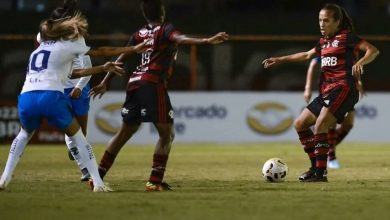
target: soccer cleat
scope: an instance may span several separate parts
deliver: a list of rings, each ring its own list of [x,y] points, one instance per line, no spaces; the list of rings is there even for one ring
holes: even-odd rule
[[[329,167],[327,168],[334,169],[338,169],[340,168],[340,164],[338,160],[336,159],[332,159],[334,160],[329,160],[327,166]]]
[[[93,188],[93,192],[113,192],[114,190],[106,185],[101,185],[103,186],[94,186]]]
[[[159,183],[153,183],[148,181],[145,186],[145,191],[151,192],[156,191],[172,191],[172,189],[170,185],[169,184],[165,182]]]
[[[320,176],[318,176],[314,174],[315,175],[313,175],[309,178],[304,179],[306,180],[301,180],[301,182],[328,182],[327,176],[326,175]]]
[[[311,167],[308,171],[304,172],[300,177],[299,175],[299,179],[298,177],[299,181],[305,181],[306,179],[313,178],[311,177],[315,175],[315,168],[313,167]]]

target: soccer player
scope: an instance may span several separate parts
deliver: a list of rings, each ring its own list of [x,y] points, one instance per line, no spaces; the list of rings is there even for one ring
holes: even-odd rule
[[[359,90],[357,87],[357,82],[363,72],[364,65],[366,65],[373,61],[379,53],[378,49],[366,41],[359,38],[354,32],[352,21],[346,12],[345,9],[336,4],[327,4],[319,11],[319,25],[322,36],[316,46],[310,50],[285,56],[268,58],[262,61],[265,68],[288,62],[295,62],[308,60],[316,56],[321,56],[321,76],[322,80],[319,94],[302,112],[295,121],[294,125],[305,151],[309,156],[311,163],[310,169],[299,177],[299,180],[303,182],[325,182],[328,180],[326,175],[327,161],[327,155],[329,150],[328,131],[335,123],[343,123],[346,113],[352,110],[359,99]],[[359,51],[365,54],[358,60],[357,56]],[[314,124],[314,132],[309,128]]]
[[[77,79],[69,79],[65,84],[64,94],[70,99],[71,107],[76,119],[79,124],[82,132],[86,137],[87,133],[87,129],[89,105],[90,99],[88,95],[90,88],[88,83],[91,77],[92,76],[88,76]],[[79,9],[77,0],[64,0],[63,5],[54,9],[50,15],[50,19],[57,20],[69,16],[73,16]],[[74,59],[72,65],[74,69],[81,69],[88,68],[92,67],[92,63],[89,55],[81,55]],[[68,152],[68,156],[70,160],[75,160],[72,155],[71,150],[77,150],[77,147],[65,133],[65,142],[70,150]],[[82,175],[81,176],[81,181],[88,181],[90,177],[88,170],[84,167],[80,167]],[[38,32],[37,39],[38,44],[42,43],[41,42],[41,38]]]
[[[159,136],[153,156],[153,160],[151,173],[145,187],[146,191],[163,191],[171,189],[169,185],[163,181],[163,179],[174,135],[174,115],[171,103],[167,91],[167,81],[172,71],[172,67],[176,57],[178,44],[188,43],[189,44],[218,44],[228,40],[228,36],[225,32],[221,32],[209,38],[198,38],[190,37],[180,34],[171,23],[165,22],[165,9],[161,0],[141,0],[140,7],[143,15],[147,22],[147,24],[133,34],[128,45],[133,45],[147,41],[150,43],[150,47],[143,53],[140,64],[134,71],[129,80],[127,88],[126,99],[123,105],[122,112],[123,123],[120,129],[109,142],[106,150],[99,164],[99,170],[102,179],[111,167],[119,151],[138,129],[142,122],[152,122],[158,131]],[[97,96],[101,97],[106,90],[106,85],[113,75],[109,72],[99,85],[91,89],[91,95],[94,99]],[[121,62],[125,60],[126,56],[122,55],[118,57],[117,61]]]
[[[79,12],[73,16],[54,20],[50,19],[44,20],[40,25],[40,33],[42,41],[38,48],[31,53],[29,61],[26,78],[21,93],[18,98],[18,108],[19,118],[21,125],[21,130],[12,143],[6,165],[0,179],[0,190],[4,190],[10,182],[15,168],[27,144],[37,128],[39,128],[41,120],[45,117],[50,124],[55,126],[62,130],[77,147],[77,150],[72,150],[73,156],[81,167],[86,167],[95,183],[94,192],[108,192],[113,190],[105,185],[99,175],[97,165],[92,148],[81,131],[80,126],[73,116],[69,100],[64,93],[64,84],[70,75],[74,78],[86,76],[108,71],[120,74],[124,72],[117,62],[108,62],[102,65],[86,69],[78,69],[71,72],[72,68],[72,63],[75,58],[82,55],[105,56],[112,56],[124,53],[130,53],[143,51],[145,44],[140,44],[136,46],[122,47],[103,47],[92,49],[85,44],[84,36],[87,32],[88,22]]]
[[[328,162],[327,166],[331,169],[340,169],[340,164],[336,157],[336,147],[347,135],[352,128],[354,124],[354,118],[355,114],[354,110],[350,110],[347,115],[343,122],[337,127],[337,123],[329,129],[328,134],[329,149],[328,156]],[[320,69],[320,65],[321,59],[320,57],[316,57],[311,60],[307,71],[305,88],[303,96],[304,96],[304,100],[308,103],[310,102],[312,95],[312,84],[314,74],[316,74],[317,70]],[[321,86],[321,79],[320,81],[320,88]],[[362,85],[361,83],[358,85]]]

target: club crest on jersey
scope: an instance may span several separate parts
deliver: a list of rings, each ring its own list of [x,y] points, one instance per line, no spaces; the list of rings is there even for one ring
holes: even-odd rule
[[[139,36],[142,37],[146,37],[148,33],[148,30],[145,28],[141,29],[139,32]]]

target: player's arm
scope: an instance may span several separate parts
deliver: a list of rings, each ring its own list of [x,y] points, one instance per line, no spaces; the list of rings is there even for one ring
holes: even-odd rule
[[[173,41],[179,44],[219,44],[229,39],[229,35],[225,32],[220,32],[208,38],[204,38],[192,37],[188,36],[177,33],[174,33],[171,38]]]
[[[358,46],[358,48],[359,50],[364,52],[364,56],[359,59],[352,68],[352,74],[356,77],[360,77],[361,74],[363,74],[363,66],[373,61],[379,53],[379,50],[374,46],[368,42],[366,41],[362,41]]]
[[[69,78],[78,78],[86,76],[98,74],[104,72],[112,72],[120,75],[124,74],[124,71],[122,67],[121,68],[122,63],[114,62],[107,62],[103,65],[101,65],[89,68],[83,69],[76,69],[71,73],[71,77]]]
[[[262,63],[264,66],[265,69],[274,65],[286,63],[291,62],[298,62],[308,60],[316,56],[317,54],[315,48],[314,48],[310,50],[305,52],[301,52],[289,55],[278,57],[271,57],[266,59],[262,61]]]
[[[99,100],[107,90],[107,86],[113,77],[116,75],[115,72],[107,71],[107,73],[103,80],[97,85],[90,89],[89,93],[88,95],[94,99],[94,98],[98,96]],[[121,54],[117,59],[115,62],[120,63],[124,63],[127,57],[127,54]]]
[[[92,56],[116,56],[121,54],[125,54],[129,55],[133,53],[140,53],[147,49],[148,45],[148,42],[146,41],[133,46],[119,47],[102,47],[92,48],[85,54]]]

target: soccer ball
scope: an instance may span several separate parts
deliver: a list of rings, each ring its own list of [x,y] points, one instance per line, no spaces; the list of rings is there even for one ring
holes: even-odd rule
[[[271,158],[264,163],[262,170],[262,174],[264,179],[268,182],[282,182],[286,179],[288,172],[288,168],[287,164],[281,159],[279,158]]]

